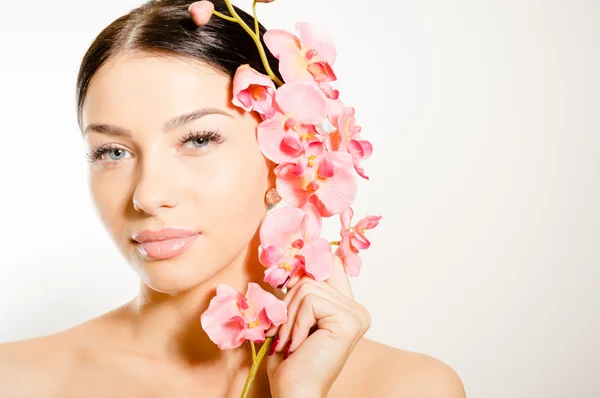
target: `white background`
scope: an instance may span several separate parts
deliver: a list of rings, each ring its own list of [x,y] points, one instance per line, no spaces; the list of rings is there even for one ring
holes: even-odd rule
[[[374,322],[367,336],[402,349],[427,353],[449,364],[459,373],[471,398],[600,397],[600,3],[594,0],[548,1],[523,0],[379,1],[370,10],[355,0],[277,0],[274,4],[258,6],[261,18],[268,27],[292,30],[296,21],[308,21],[326,28],[340,51],[335,69],[344,101],[356,107],[358,121],[375,148],[373,158],[363,164],[373,180],[361,185],[355,208],[358,214],[383,214],[383,222],[370,235],[374,246],[363,254],[363,273],[353,281],[356,297],[370,309]],[[87,194],[85,154],[76,123],[74,96],[75,80],[81,57],[97,33],[107,24],[140,3],[135,0],[31,1],[3,2],[0,14],[0,113],[1,117],[0,196],[0,342],[55,332],[98,315],[130,299],[137,291],[137,276],[123,260],[96,217]],[[249,0],[235,3],[249,10]],[[327,231],[335,235],[337,224]]]

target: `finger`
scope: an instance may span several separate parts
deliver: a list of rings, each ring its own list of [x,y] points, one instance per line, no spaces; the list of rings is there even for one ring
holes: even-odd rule
[[[304,292],[306,294],[305,288],[300,289],[300,286],[306,283],[310,283],[315,284],[328,291],[333,295],[337,296],[342,302],[345,298],[336,289],[324,282],[317,282],[309,276],[302,276],[295,279],[297,282],[294,282],[293,286],[287,289],[287,294],[284,296],[283,301],[288,308],[290,302],[292,301],[297,294]],[[266,337],[270,337],[276,335],[280,330],[281,326],[271,326],[265,334]],[[308,288],[308,292],[313,291]],[[289,308],[288,310],[288,318],[289,316]]]
[[[346,297],[354,300],[354,298],[350,281],[343,264],[343,262],[339,256],[334,255],[334,261],[333,270],[331,275],[325,282],[334,288]]]
[[[337,297],[340,302],[348,299],[331,285],[324,282],[318,282],[308,276],[303,277],[291,288],[283,299],[283,300],[286,305],[290,303],[294,299],[296,295],[304,293],[312,292],[311,287],[301,287],[305,284],[311,284],[315,285]]]
[[[206,25],[209,21],[213,13],[214,9],[214,5],[212,2],[203,0],[194,2],[187,8],[194,21],[198,26]]]
[[[304,298],[308,295],[316,295],[335,304],[342,309],[345,305],[341,299],[333,293],[324,289],[313,283],[304,283],[300,285],[295,293],[288,302],[288,318],[286,322],[279,327],[279,334],[280,340],[276,351],[281,352],[287,343],[295,326],[297,314]],[[314,318],[312,325],[316,321]],[[284,301],[287,299],[287,295]]]
[[[269,380],[273,380],[273,376],[274,372],[282,361],[283,361],[282,355],[278,353],[274,353],[273,355],[270,355],[266,357],[267,369],[267,373]]]
[[[286,288],[288,292],[306,275],[304,272],[296,272],[285,285]]]
[[[330,319],[333,323],[337,323],[337,329],[345,327],[342,324],[346,318],[345,316],[348,312],[333,302],[317,294],[311,293],[304,296],[298,310],[293,326],[289,349],[289,353],[295,352],[308,337],[313,326],[317,325],[320,330]],[[329,329],[333,334],[336,328]]]
[[[306,340],[314,326],[318,323],[314,310],[313,305],[315,305],[315,299],[310,295],[306,295],[303,299],[298,311],[293,327],[290,343],[289,352],[292,353]]]

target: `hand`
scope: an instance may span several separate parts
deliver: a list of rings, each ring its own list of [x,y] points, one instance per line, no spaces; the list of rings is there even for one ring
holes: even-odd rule
[[[283,353],[283,357],[279,354],[267,357],[267,370],[273,397],[281,398],[300,397],[325,397],[340,373],[355,346],[371,325],[370,315],[364,306],[354,301],[349,280],[340,259],[335,257],[333,275],[326,282],[317,282],[306,276],[290,281],[284,301],[288,307],[288,321],[280,326],[278,336],[273,339],[273,344],[277,343],[276,352]],[[277,329],[273,328],[266,335],[275,335]],[[316,326],[316,330],[310,335],[310,331]]]

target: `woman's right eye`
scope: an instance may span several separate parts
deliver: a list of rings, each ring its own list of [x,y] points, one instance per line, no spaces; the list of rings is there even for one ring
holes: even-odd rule
[[[94,162],[98,160],[106,162],[116,162],[120,160],[128,158],[127,154],[131,155],[128,151],[122,148],[114,146],[106,146],[104,147],[100,147],[93,151],[92,155],[87,155],[90,162]]]

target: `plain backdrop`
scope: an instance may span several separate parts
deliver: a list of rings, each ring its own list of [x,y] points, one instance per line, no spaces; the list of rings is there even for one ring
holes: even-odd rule
[[[376,150],[364,165],[372,181],[361,183],[355,207],[357,214],[383,214],[381,225],[369,234],[374,245],[362,255],[365,263],[361,275],[353,281],[356,298],[370,310],[374,322],[366,336],[393,346],[430,355],[452,366],[462,378],[469,397],[506,398],[600,397],[600,5],[599,1],[473,0],[433,1],[280,0],[258,8],[266,27],[292,30],[298,20],[326,27],[340,53],[335,67],[343,100],[356,108],[358,122]],[[110,310],[136,295],[137,277],[110,241],[92,207],[87,188],[87,165],[76,121],[74,97],[75,80],[81,58],[100,29],[141,3],[136,0],[32,1],[3,2],[0,17],[0,147],[0,343],[59,331]],[[338,224],[328,224],[325,235],[336,236]],[[249,11],[250,0],[233,2]]]

